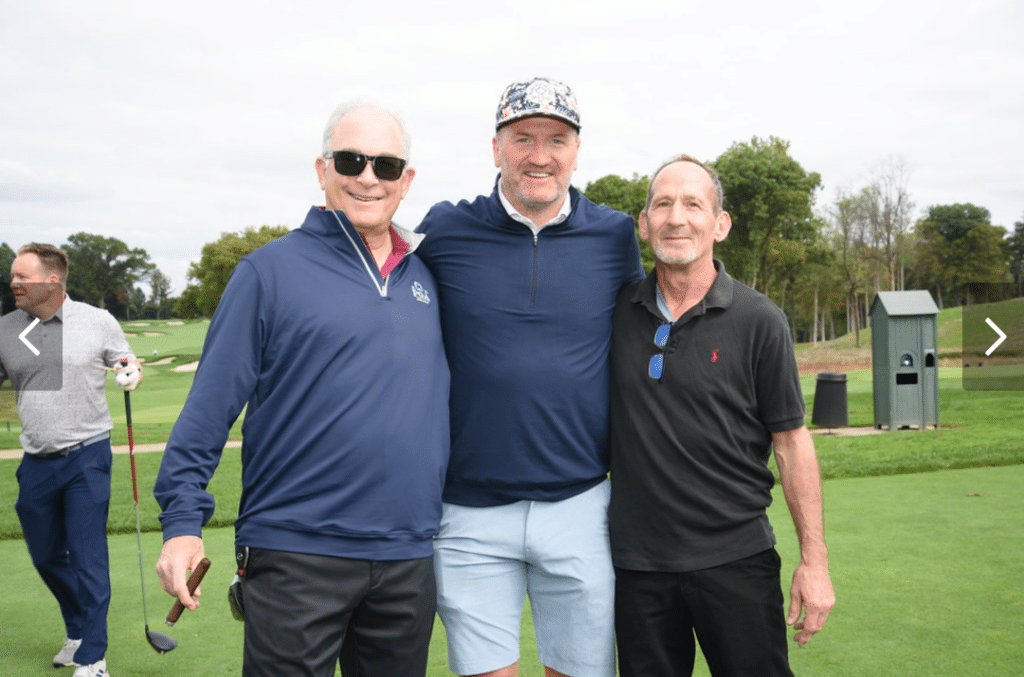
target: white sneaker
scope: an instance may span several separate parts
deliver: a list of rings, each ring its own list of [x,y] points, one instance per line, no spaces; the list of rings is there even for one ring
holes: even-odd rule
[[[75,654],[81,643],[82,639],[74,639],[66,638],[63,646],[60,652],[52,658],[54,667],[69,667],[78,665],[74,661]]]
[[[89,665],[79,666],[74,672],[73,677],[109,677],[109,673],[106,668],[106,663],[104,659]]]

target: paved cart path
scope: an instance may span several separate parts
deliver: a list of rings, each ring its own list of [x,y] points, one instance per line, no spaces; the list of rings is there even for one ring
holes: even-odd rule
[[[136,444],[133,451],[137,453],[144,452],[164,451],[165,443],[151,443],[149,444]],[[0,450],[0,459],[14,459],[21,458],[23,451],[22,449],[11,449],[9,450]],[[113,453],[128,453],[129,449],[127,445],[122,446],[112,446]],[[236,447],[240,447],[242,443],[239,441],[229,441],[225,444],[225,448]]]

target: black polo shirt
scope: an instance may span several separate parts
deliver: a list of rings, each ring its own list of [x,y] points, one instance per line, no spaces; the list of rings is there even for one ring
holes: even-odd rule
[[[647,369],[652,356],[663,351],[653,342],[657,328],[666,322],[657,308],[655,272],[623,288],[618,297],[613,320],[611,402],[611,465],[612,495],[609,518],[614,565],[640,571],[693,571],[732,562],[773,547],[775,540],[766,513],[775,479],[767,466],[771,450],[771,433],[804,426],[805,410],[788,324],[782,311],[769,298],[734,280],[716,259],[717,277],[703,300],[674,322],[665,349],[661,378],[652,378]]]

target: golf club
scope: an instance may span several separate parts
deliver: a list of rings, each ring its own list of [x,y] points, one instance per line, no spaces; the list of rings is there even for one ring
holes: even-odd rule
[[[165,633],[150,630],[148,624],[148,613],[146,601],[146,593],[144,577],[144,564],[142,548],[141,527],[137,481],[136,465],[135,461],[131,413],[130,392],[125,390],[124,394],[131,473],[133,490],[140,576],[141,589],[146,636],[149,643],[158,653],[163,654],[176,648],[178,642]],[[123,366],[127,366],[127,360],[122,358],[121,362]]]

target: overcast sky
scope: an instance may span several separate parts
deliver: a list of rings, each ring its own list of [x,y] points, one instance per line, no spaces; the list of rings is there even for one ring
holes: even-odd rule
[[[605,4],[530,0],[492,4],[478,0],[369,2],[65,1],[5,1],[0,20],[0,239],[15,248],[31,240],[60,244],[80,230],[115,238],[146,250],[180,294],[188,265],[219,234],[265,224],[298,227],[311,204],[324,204],[313,166],[326,119],[337,103],[355,97],[377,100],[401,111],[413,135],[412,162],[419,172],[395,221],[413,228],[433,203],[490,192],[495,175],[490,147],[495,107],[506,84],[541,74],[567,82],[577,94],[584,130],[577,187],[606,175],[649,174],[664,158],[682,151],[712,161],[734,143],[774,135],[790,141],[790,155],[824,180],[816,206],[828,207],[839,188],[860,189],[880,162],[900,157],[911,170],[908,188],[920,214],[929,205],[968,202],[990,209],[995,224],[1010,228],[1024,217],[1024,5],[1020,0],[863,0],[859,2],[634,0]]]

